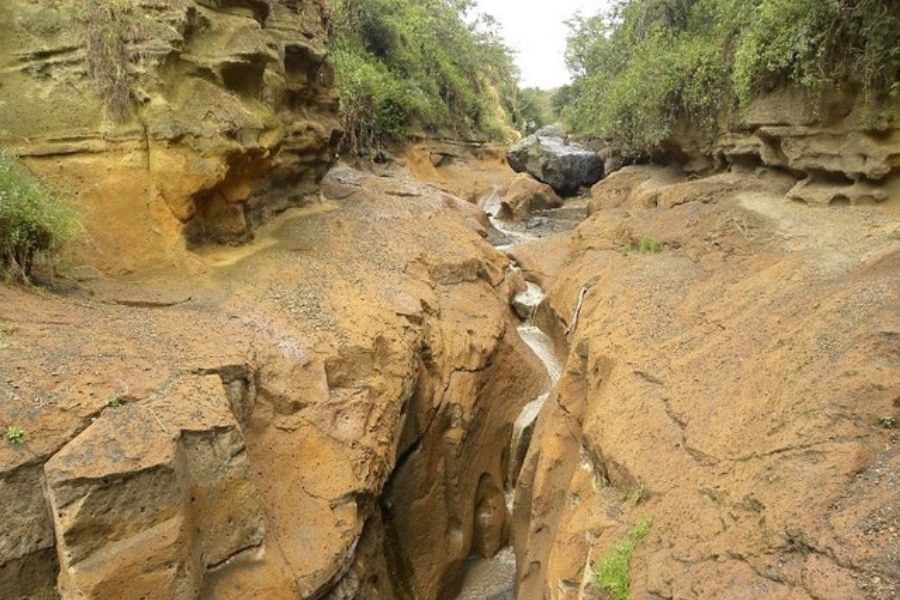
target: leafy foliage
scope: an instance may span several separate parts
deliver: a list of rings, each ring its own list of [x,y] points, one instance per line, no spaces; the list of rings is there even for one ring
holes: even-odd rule
[[[553,91],[536,88],[526,88],[519,91],[517,109],[515,113],[516,125],[523,133],[529,134],[546,125],[550,125],[557,121],[559,114],[555,107],[553,102],[556,95]]]
[[[662,242],[650,236],[643,236],[638,243],[638,251],[642,254],[657,254],[662,252],[663,248]]]
[[[473,0],[332,0],[335,10],[335,32],[332,48],[348,144],[352,151],[364,151],[390,140],[399,140],[414,128],[436,132],[443,131],[464,134],[480,133],[495,137],[503,136],[505,126],[514,119],[517,72],[508,49],[501,41],[494,21],[487,16],[470,23],[467,19],[474,6]]]
[[[745,106],[758,96],[788,82],[818,94],[842,84],[861,89],[867,99],[874,103],[900,91],[900,15],[894,0],[620,0],[610,12],[571,20],[566,61],[576,80],[556,102],[562,107],[565,119],[574,129],[614,139],[628,150],[651,150],[662,146],[680,123],[711,136],[723,107]]]
[[[646,538],[652,525],[652,520],[646,518],[634,526],[627,539],[621,542],[608,554],[602,557],[595,566],[595,579],[598,586],[607,592],[612,600],[628,600],[630,596],[630,568],[633,553],[638,544]]]
[[[37,258],[56,252],[74,235],[77,225],[77,219],[73,209],[63,200],[49,191],[46,187],[36,180],[19,165],[4,150],[0,148],[0,270],[22,279],[29,279]]]

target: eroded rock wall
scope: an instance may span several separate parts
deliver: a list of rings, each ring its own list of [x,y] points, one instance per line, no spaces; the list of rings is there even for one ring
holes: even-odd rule
[[[893,207],[813,209],[783,199],[795,180],[782,174],[722,175],[690,182],[674,173],[630,166],[595,188],[595,212],[566,243],[571,255],[550,274],[549,312],[569,325],[582,290],[587,290],[577,326],[569,338],[569,357],[560,385],[541,414],[519,483],[514,527],[520,600],[605,597],[595,580],[595,568],[643,520],[652,520],[649,536],[636,549],[629,574],[633,598],[835,599],[894,599],[900,591],[897,520],[900,503],[897,421],[900,411],[898,223]],[[521,254],[526,272],[549,268]]]
[[[877,104],[847,85],[823,92],[821,96],[792,87],[780,88],[754,101],[746,108],[738,111],[724,110],[719,118],[719,134],[711,140],[684,121],[676,125],[669,147],[688,172],[701,173],[726,166],[779,168],[803,180],[788,193],[790,199],[812,205],[881,203],[900,188],[900,101],[891,98]]]
[[[169,0],[106,2],[9,0],[0,13],[0,142],[24,158],[28,166],[74,194],[86,224],[84,257],[103,270],[125,270],[170,261],[179,248],[198,241],[244,241],[267,215],[302,203],[317,192],[317,185],[332,161],[337,138],[336,101],[326,47],[330,29],[330,7],[322,0]]]
[[[0,345],[0,425],[15,423],[25,432],[24,444],[0,443],[0,595],[9,598],[173,599],[258,600],[440,598],[451,595],[469,555],[494,551],[508,536],[510,521],[501,493],[513,420],[547,385],[540,362],[517,335],[509,303],[523,281],[508,275],[509,260],[484,242],[475,206],[398,174],[388,179],[338,167],[323,182],[324,203],[277,218],[249,247],[211,249],[207,273],[188,278],[175,269],[159,281],[98,282],[91,297],[34,297],[20,289],[0,287],[0,314],[5,332]]]

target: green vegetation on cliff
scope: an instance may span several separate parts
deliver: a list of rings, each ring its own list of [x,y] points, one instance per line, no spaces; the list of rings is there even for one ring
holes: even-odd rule
[[[497,34],[496,25],[489,17],[469,20],[475,4],[472,0],[332,0],[335,10],[335,31],[332,48],[348,145],[353,151],[370,149],[385,141],[400,139],[412,130],[501,137],[513,119],[517,89],[517,72],[510,53]]]
[[[700,132],[713,133],[722,108],[745,106],[756,97],[786,84],[804,88],[816,95],[843,86],[859,90],[872,105],[900,94],[900,13],[894,0],[620,0],[611,12],[572,20],[566,61],[576,80],[565,92],[564,117],[573,129],[610,138],[632,150],[656,148],[668,139],[678,123]]]
[[[595,581],[600,588],[606,591],[610,600],[630,600],[630,572],[632,557],[636,547],[648,536],[652,523],[652,519],[644,519],[635,525],[627,538],[614,547],[611,552],[601,557],[595,566]]]
[[[0,147],[0,273],[19,279],[29,279],[37,259],[48,256],[59,250],[64,243],[70,239],[76,230],[77,220],[72,208],[35,179]]]

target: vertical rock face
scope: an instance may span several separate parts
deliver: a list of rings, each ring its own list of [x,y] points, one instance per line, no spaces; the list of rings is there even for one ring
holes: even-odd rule
[[[133,268],[161,261],[186,242],[243,240],[250,236],[255,225],[271,213],[305,201],[331,162],[337,135],[332,71],[325,50],[330,27],[330,11],[324,0],[154,0],[147,2],[125,0],[114,7],[99,0],[50,2],[10,0],[0,16],[0,142],[22,155],[30,167],[77,193],[98,265],[110,269]]]
[[[157,400],[110,410],[67,445],[45,465],[47,493],[60,567],[59,590],[65,598],[193,598],[199,593],[207,570],[246,550],[261,547],[265,532],[262,509],[252,481],[242,434],[232,414],[220,380],[212,375],[185,381]]]

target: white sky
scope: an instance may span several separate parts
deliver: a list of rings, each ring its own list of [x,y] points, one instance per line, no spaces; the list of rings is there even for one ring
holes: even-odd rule
[[[580,11],[585,15],[592,15],[609,5],[611,0],[478,0],[479,10],[492,15],[500,22],[505,39],[516,53],[516,59],[521,71],[522,85],[526,87],[554,88],[569,82],[570,77],[564,63],[565,44],[568,30],[563,21]]]

